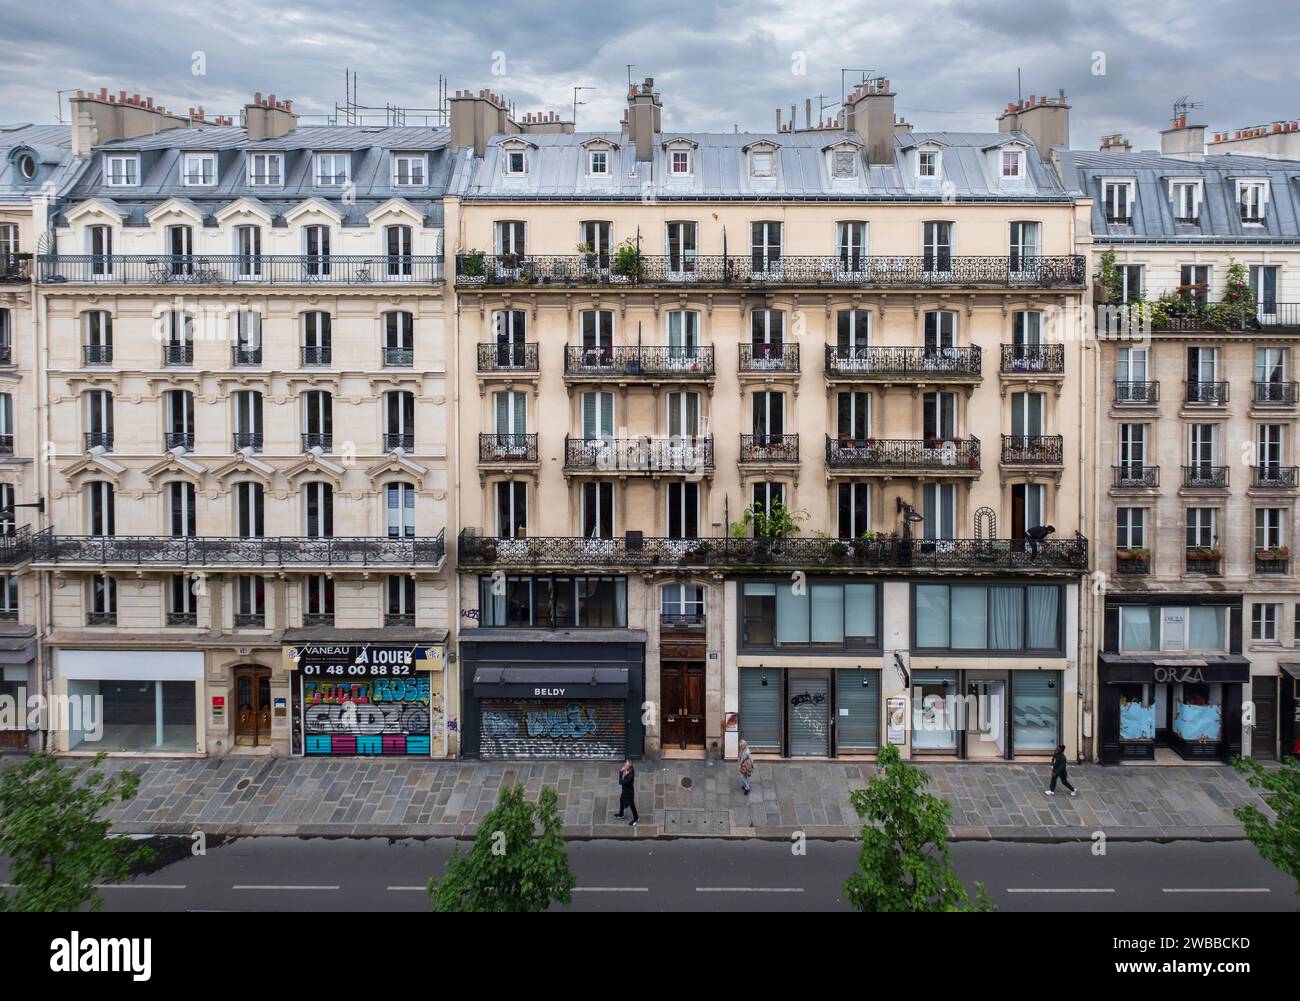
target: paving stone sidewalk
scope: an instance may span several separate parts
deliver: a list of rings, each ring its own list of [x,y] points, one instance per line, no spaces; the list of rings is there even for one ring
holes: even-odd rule
[[[860,827],[849,801],[850,790],[863,787],[875,770],[872,765],[837,762],[756,762],[752,796],[742,796],[734,763],[647,759],[637,765],[640,824],[636,831],[613,818],[618,803],[617,764],[584,762],[493,762],[228,757],[212,759],[110,760],[109,771],[129,769],[141,775],[140,795],[110,812],[116,832],[144,834],[188,834],[198,829],[210,835],[463,836],[493,807],[502,783],[522,782],[531,798],[545,785],[556,786],[567,838],[711,836],[788,838],[795,830],[819,838],[854,837]],[[1072,766],[1070,774],[1081,794],[1044,796],[1048,766],[941,764],[924,766],[932,777],[929,788],[952,803],[952,834],[957,839],[1084,840],[1100,829],[1110,838],[1242,838],[1243,830],[1231,813],[1237,804],[1260,801],[1237,773],[1225,766],[1100,767]]]

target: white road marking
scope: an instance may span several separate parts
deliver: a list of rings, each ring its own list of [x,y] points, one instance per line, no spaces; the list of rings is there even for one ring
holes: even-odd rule
[[[1007,888],[1006,893],[1112,893],[1116,892],[1114,888]]]
[[[805,888],[799,887],[695,887],[696,892],[711,893],[751,892],[758,893],[803,893]]]
[[[388,886],[385,890],[394,892],[401,891],[424,891],[428,888],[424,886]]]
[[[644,892],[649,892],[649,887],[574,887],[572,892],[625,892],[629,893]]]
[[[160,890],[183,890],[187,888],[184,884],[158,884],[140,883],[138,884],[96,884],[96,889],[137,889]]]
[[[1268,888],[1162,888],[1162,893],[1268,893],[1272,891]]]
[[[337,885],[330,886],[320,885],[234,885],[232,890],[267,890],[290,891],[329,890],[335,891],[341,888]]]

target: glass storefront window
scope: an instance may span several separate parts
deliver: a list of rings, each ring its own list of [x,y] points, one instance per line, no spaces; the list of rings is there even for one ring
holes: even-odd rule
[[[1190,608],[1188,647],[1189,651],[1214,651],[1221,652],[1226,649],[1226,606],[1198,606]]]
[[[1227,648],[1227,606],[1219,605],[1198,606],[1120,606],[1120,652],[1224,652]]]
[[[1055,585],[999,585],[989,586],[918,584],[913,589],[915,648],[919,650],[957,649],[1017,652],[1029,650],[1058,651],[1062,649],[1061,608],[1061,588]]]
[[[1141,684],[1125,684],[1120,686],[1120,742],[1153,742],[1155,737],[1156,717],[1156,706],[1151,698],[1148,686]]]
[[[70,734],[69,749],[136,752],[153,751],[194,752],[197,746],[195,681],[69,681],[69,696],[78,699],[82,707],[82,728]],[[94,724],[103,729],[95,741]],[[88,705],[98,707],[87,712]]]
[[[958,697],[955,672],[918,671],[913,674],[912,701],[912,748],[920,750],[955,750],[957,745],[957,721],[961,706]]]
[[[1173,730],[1186,742],[1218,742],[1222,736],[1222,684],[1188,683],[1175,687]]]
[[[494,591],[493,578],[480,577],[480,625],[494,626],[558,628],[571,627],[606,628],[627,626],[626,578],[609,576],[549,577],[510,576]]]
[[[751,648],[818,648],[871,647],[878,644],[877,617],[877,584],[846,584],[813,581],[797,591],[787,580],[782,582],[753,581],[742,584],[742,605],[743,623],[740,645]]]
[[[950,614],[949,605],[949,588],[944,585],[918,585],[915,589],[915,613],[917,647],[926,648],[945,648],[950,646],[949,631]]]

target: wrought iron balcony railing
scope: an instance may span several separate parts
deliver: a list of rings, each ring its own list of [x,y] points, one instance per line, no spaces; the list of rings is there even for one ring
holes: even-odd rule
[[[163,346],[163,365],[168,366],[187,366],[193,364],[194,350],[192,343],[170,343]]]
[[[92,431],[83,433],[83,447],[87,451],[97,447],[111,452],[113,447],[114,436],[112,431]]]
[[[194,447],[194,433],[190,431],[166,431],[163,437],[163,446],[165,451],[180,448],[192,451]]]
[[[229,567],[262,566],[304,568],[331,566],[440,566],[445,556],[445,533],[440,531],[436,537],[418,538],[368,537],[200,537],[65,536],[46,528],[29,539],[34,562],[45,564],[101,566],[185,566]]]
[[[383,364],[387,367],[413,367],[413,348],[384,346]]]
[[[1278,405],[1295,406],[1300,398],[1298,394],[1298,383],[1291,382],[1256,381],[1253,385],[1253,402],[1262,405]]]
[[[383,449],[387,452],[400,448],[407,452],[414,452],[414,432],[383,432]]]
[[[776,539],[699,538],[691,539],[649,538],[634,533],[618,538],[552,537],[504,538],[484,537],[463,530],[459,539],[459,564],[472,566],[574,569],[595,567],[672,568],[697,564],[742,569],[765,566],[896,571],[1033,571],[1077,574],[1089,569],[1088,539],[1077,533],[1072,539],[1023,540],[936,540],[883,538],[867,541],[799,537]]]
[[[0,341],[0,366],[9,366],[14,364],[13,359],[12,345],[6,341]]]
[[[252,366],[261,365],[263,360],[262,345],[252,346],[237,345],[232,346],[232,366]]]
[[[255,451],[262,451],[264,434],[260,431],[254,432],[241,432],[233,432],[232,439],[232,450],[236,452],[246,448]]]
[[[1229,394],[1229,384],[1225,381],[1213,381],[1209,382],[1189,380],[1186,382],[1185,403],[1207,405],[1223,405],[1228,402]]]
[[[1116,570],[1118,574],[1127,575],[1144,575],[1150,573],[1151,565],[1149,553],[1143,550],[1121,548],[1116,551]]]
[[[109,626],[116,625],[117,621],[117,613],[114,611],[89,611],[87,614],[87,626]]]
[[[1063,435],[1001,435],[1002,455],[1001,461],[1005,465],[1063,465]]]
[[[415,627],[415,613],[390,612],[385,612],[385,626],[390,627]]]
[[[739,462],[743,464],[799,463],[799,434],[774,435],[756,434],[741,434],[740,439],[740,447]]]
[[[826,437],[826,466],[831,469],[851,469],[897,471],[922,471],[933,474],[980,472],[980,440],[973,436],[961,439],[855,439],[846,437],[834,438]]]
[[[26,526],[16,528],[10,523],[0,525],[0,565],[9,566],[32,557],[32,533],[30,527]]]
[[[96,365],[107,365],[112,363],[113,357],[113,350],[112,345],[83,345],[83,364],[87,366]]]
[[[1222,556],[1220,551],[1211,547],[1187,547],[1185,566],[1187,574],[1200,574],[1214,576],[1220,575]]]
[[[686,613],[671,613],[663,612],[660,616],[661,629],[670,631],[677,630],[687,630],[692,631],[702,629],[706,624],[706,618],[704,612]]]
[[[568,344],[565,348],[564,369],[566,377],[630,377],[686,379],[704,379],[715,375],[714,348],[711,344],[688,347],[665,345],[631,345],[588,347]]]
[[[28,254],[5,253],[0,255],[0,283],[25,283],[31,281],[32,267],[32,256]]]
[[[1153,488],[1159,486],[1159,467],[1150,465],[1126,464],[1112,467],[1114,476],[1113,486],[1123,488]]]
[[[825,348],[825,370],[827,374],[841,377],[878,380],[916,379],[925,381],[978,379],[981,375],[982,353],[979,346],[929,348],[925,347],[887,346],[843,347],[828,344]]]
[[[233,616],[233,624],[235,628],[263,628],[265,625],[265,612],[235,612]]]
[[[590,439],[565,437],[565,469],[625,473],[631,472],[668,473],[674,472],[702,474],[715,468],[712,435],[688,435],[684,436],[646,436],[631,438],[600,438]]]
[[[301,436],[301,445],[304,452],[319,448],[326,453],[332,451],[332,432],[303,432]]]
[[[911,256],[838,256],[682,255],[655,256],[642,254],[622,259],[600,255],[535,255],[470,253],[456,257],[456,281],[457,285],[521,286],[544,285],[577,286],[613,285],[666,286],[764,286],[775,285],[813,287],[1082,287],[1085,281],[1084,256],[954,256],[946,254]]]
[[[1297,486],[1300,467],[1266,464],[1254,467],[1253,486],[1266,489],[1287,488],[1293,488]]]
[[[14,455],[14,435],[10,433],[0,434],[0,455]]]
[[[1190,488],[1227,488],[1229,480],[1229,471],[1227,466],[1217,465],[1198,464],[1182,466],[1182,486]]]
[[[157,285],[210,285],[233,284],[320,285],[410,284],[437,284],[442,282],[442,258],[427,256],[348,255],[340,256],[264,255],[41,255],[39,259],[39,282],[46,283]]]
[[[739,347],[739,372],[781,372],[796,373],[800,371],[800,358],[799,345],[795,343],[777,344],[773,345],[742,343]]]
[[[1159,401],[1159,382],[1152,382],[1116,381],[1114,402],[1118,405],[1132,404],[1130,405],[1153,404]]]
[[[333,626],[335,623],[335,616],[333,611],[321,612],[316,612],[304,611],[302,615],[302,622],[303,626]]]
[[[1257,550],[1254,561],[1254,571],[1256,575],[1285,575],[1289,573],[1289,556],[1282,556],[1264,555]]]
[[[168,626],[181,627],[193,627],[197,625],[197,614],[194,612],[184,612],[168,611],[166,621]]]
[[[1063,374],[1065,369],[1065,345],[1060,343],[1047,344],[1001,344],[1001,372],[1009,374],[1027,373],[1032,374]]]
[[[537,433],[527,434],[502,434],[479,433],[479,463],[504,463],[525,462],[534,463],[538,461],[538,437]]]
[[[331,364],[332,356],[332,345],[309,345],[301,347],[301,365],[306,366],[327,366]]]
[[[477,371],[482,372],[509,372],[514,371],[534,373],[539,371],[539,346],[537,342],[507,344],[479,343],[477,354]]]

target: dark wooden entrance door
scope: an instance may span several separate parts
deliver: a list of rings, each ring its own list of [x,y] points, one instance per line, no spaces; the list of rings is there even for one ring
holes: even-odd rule
[[[270,670],[266,668],[242,667],[234,670],[235,742],[237,746],[269,746],[271,742],[271,719]]]
[[[1257,677],[1252,680],[1252,696],[1255,714],[1254,727],[1251,734],[1251,753],[1253,757],[1261,759],[1272,759],[1276,757],[1277,726],[1277,679],[1273,677]]]
[[[682,749],[703,749],[705,745],[705,669],[703,664],[687,662],[667,662],[661,666],[661,698],[663,726],[663,747]]]

